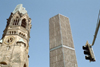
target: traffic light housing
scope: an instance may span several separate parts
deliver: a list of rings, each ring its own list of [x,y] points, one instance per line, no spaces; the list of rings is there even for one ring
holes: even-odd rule
[[[88,42],[89,41],[87,41],[85,46],[83,46],[84,54],[86,55],[85,58],[86,60],[90,60],[90,62],[93,61],[94,62],[95,61],[95,57],[93,52],[92,47]]]

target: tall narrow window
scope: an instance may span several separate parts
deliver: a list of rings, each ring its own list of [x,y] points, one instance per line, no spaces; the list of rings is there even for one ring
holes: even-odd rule
[[[26,67],[26,65],[25,63],[23,67]]]
[[[16,34],[16,31],[14,31],[14,34]]]
[[[22,22],[21,26],[25,28],[26,28],[26,19],[23,19]]]
[[[20,18],[16,17],[16,22],[17,20],[16,24],[18,25],[19,21],[19,19]]]
[[[11,34],[11,31],[9,31],[9,34]]]

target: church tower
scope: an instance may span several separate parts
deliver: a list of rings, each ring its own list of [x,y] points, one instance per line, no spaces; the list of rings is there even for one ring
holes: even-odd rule
[[[26,10],[25,9],[22,5],[23,4],[18,4],[20,5],[17,5],[15,9],[11,14],[9,18],[7,20],[7,24],[5,30],[3,31],[3,35],[0,41],[0,67],[29,67],[29,63],[28,59],[29,57],[28,53],[29,49],[29,40],[30,36],[31,22],[31,18],[29,18],[29,17]]]
[[[50,43],[49,41],[50,45],[50,67],[78,67],[76,58],[74,46],[72,36],[70,25],[69,20],[68,18],[60,14],[59,14],[55,16],[51,18],[50,17],[49,24],[49,37]]]

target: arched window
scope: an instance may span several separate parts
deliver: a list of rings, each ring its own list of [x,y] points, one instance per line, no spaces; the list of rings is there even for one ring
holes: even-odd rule
[[[15,20],[14,18],[13,25],[18,25],[19,21],[19,17],[17,16]]]
[[[21,31],[19,34],[19,36],[26,38],[24,37],[26,37],[25,34],[24,35]]]
[[[23,19],[22,22],[21,26],[25,28],[26,28],[26,19]]]
[[[7,64],[6,62],[0,62],[0,64],[4,65],[8,65]]]
[[[9,31],[9,34],[11,34],[11,31]]]
[[[13,30],[12,33],[13,35]]]
[[[16,31],[14,31],[14,34],[16,34]]]
[[[26,65],[25,63],[23,67],[26,67]]]

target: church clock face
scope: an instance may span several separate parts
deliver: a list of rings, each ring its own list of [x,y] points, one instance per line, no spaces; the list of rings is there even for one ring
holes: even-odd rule
[[[11,37],[7,37],[4,39],[4,43],[8,45],[13,43],[15,39],[14,37],[10,36]]]

